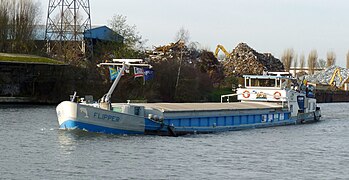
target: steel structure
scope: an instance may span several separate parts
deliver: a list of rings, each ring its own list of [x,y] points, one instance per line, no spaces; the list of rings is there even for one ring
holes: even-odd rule
[[[54,56],[60,58],[72,60],[80,59],[85,58],[90,58],[92,55],[92,41],[84,38],[84,33],[90,33],[91,26],[90,5],[89,0],[49,0],[48,11],[46,26],[45,39],[47,43],[47,52],[50,56]]]

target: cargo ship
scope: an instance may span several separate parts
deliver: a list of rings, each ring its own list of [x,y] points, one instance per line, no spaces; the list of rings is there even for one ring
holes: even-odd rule
[[[112,134],[129,134],[162,135],[176,136],[188,134],[211,133],[245,129],[309,123],[319,121],[321,116],[320,108],[317,106],[313,87],[303,83],[299,83],[287,73],[280,72],[272,73],[266,73],[262,75],[244,75],[244,85],[239,87],[234,94],[222,95],[220,103],[111,103],[110,98],[125,70],[131,67],[151,67],[139,59],[116,59],[109,63],[101,63],[97,66],[115,66],[120,67],[117,76],[108,92],[97,102],[86,100],[80,102],[76,102],[74,97],[69,101],[63,101],[56,108],[59,126],[62,129],[78,129],[93,132]],[[237,95],[238,102],[230,102],[229,99]]]

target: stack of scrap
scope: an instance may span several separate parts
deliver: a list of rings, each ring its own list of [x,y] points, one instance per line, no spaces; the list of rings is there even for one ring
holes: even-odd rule
[[[148,51],[147,53],[151,61],[156,62],[167,60],[169,60],[180,56],[184,59],[188,57],[192,57],[195,56],[195,53],[192,48],[188,48],[187,45],[186,47],[183,41],[180,40],[174,43],[170,43],[170,44],[157,47],[152,51]]]
[[[254,74],[258,75],[263,74],[263,71],[276,71],[280,72],[284,71],[284,67],[281,61],[273,56],[272,54],[268,53],[259,53],[250,47],[245,43],[241,43],[231,52],[231,57],[228,61],[224,63],[224,70],[225,76],[240,76],[246,74]]]
[[[330,82],[333,76],[335,76],[334,81],[336,86],[338,87],[342,87],[343,85],[347,80],[349,76],[349,69],[339,67],[339,66],[334,65],[332,66],[331,66],[322,71],[318,72],[313,75],[311,75],[305,76],[305,79],[309,82],[315,83],[318,84],[322,84],[331,85]],[[336,69],[339,69],[340,75],[342,78],[342,80],[340,80],[340,78],[337,73],[336,75],[335,73]]]
[[[213,82],[219,82],[224,79],[224,74],[222,65],[220,63],[213,53],[209,51],[203,50],[204,51],[200,51],[200,55],[198,59],[198,65],[197,65],[200,69],[201,72],[206,72],[210,78],[211,80],[212,78]]]
[[[155,47],[154,50],[147,52],[150,62],[156,63],[160,63],[163,61],[181,61],[183,65],[194,66],[199,69],[203,73],[207,73],[210,78],[214,82],[218,82],[224,78],[222,66],[212,52],[201,50],[196,49],[195,46],[188,46],[182,41],[177,41],[177,42],[166,45]]]

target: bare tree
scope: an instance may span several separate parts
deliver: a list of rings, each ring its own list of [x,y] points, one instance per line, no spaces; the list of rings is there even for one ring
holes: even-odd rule
[[[334,65],[335,65],[336,55],[333,51],[329,51],[328,53],[327,51],[327,56],[326,67],[328,67]]]
[[[8,34],[9,16],[8,8],[9,4],[10,3],[6,0],[0,0],[0,35],[0,52],[5,52],[6,50],[7,44],[6,46]]]
[[[348,50],[346,57],[346,68],[349,69],[349,52]]]
[[[300,72],[304,72],[305,60],[305,55],[303,54],[301,54],[300,59]]]
[[[182,27],[176,34],[175,41],[178,42],[183,45],[188,44],[189,38],[189,31],[187,30]],[[180,46],[181,48],[179,60],[179,64],[177,74],[175,89],[175,97],[177,94],[179,83],[181,72],[182,63],[183,59],[183,47],[185,46]]]
[[[286,73],[287,72],[291,71],[290,70],[290,68],[292,64],[293,58],[294,60],[295,53],[294,55],[294,50],[292,49],[286,49],[283,54],[281,60],[282,58],[282,62],[284,65]]]
[[[35,2],[32,0],[13,0],[11,1],[1,0],[0,10],[1,22],[1,28],[2,40],[3,38],[10,44],[8,48],[7,46],[7,51],[18,52],[28,52],[35,47],[33,45],[33,40],[35,36],[35,27],[40,19],[39,12],[40,14],[40,7],[39,2]]]
[[[308,59],[308,68],[309,74],[314,74],[315,69],[317,61],[318,55],[316,50],[312,50],[309,54]]]
[[[189,31],[183,27],[182,26],[176,34],[175,39],[176,43],[177,41],[181,41],[185,44],[188,44],[189,43],[190,35]]]
[[[294,72],[295,77],[297,74],[297,70],[298,62],[297,55],[294,56],[294,62],[293,60],[294,64],[293,62]]]
[[[327,66],[327,62],[323,59],[319,59],[318,63],[318,67],[321,68],[326,68]]]

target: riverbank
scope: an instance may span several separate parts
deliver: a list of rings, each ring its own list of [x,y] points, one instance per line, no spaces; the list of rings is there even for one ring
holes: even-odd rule
[[[337,90],[338,91],[324,90],[317,90],[316,93],[316,98],[318,103],[328,103],[345,102],[349,102],[349,91]]]
[[[31,103],[56,104],[64,100],[68,100],[70,95],[77,91],[82,94],[87,95],[93,95],[96,97],[101,97],[106,90],[105,88],[107,87],[104,83],[103,79],[96,70],[92,69],[82,68],[77,67],[55,62],[51,63],[51,60],[40,62],[43,58],[22,57],[22,59],[18,57],[19,60],[9,61],[0,61],[0,70],[1,74],[0,79],[0,103]],[[24,59],[30,59],[33,61],[20,61]]]
[[[23,63],[28,63],[47,64],[51,64],[60,65],[64,65],[64,63],[53,59],[39,56],[24,54],[0,53],[0,62],[4,62]]]

